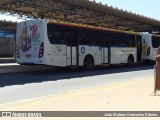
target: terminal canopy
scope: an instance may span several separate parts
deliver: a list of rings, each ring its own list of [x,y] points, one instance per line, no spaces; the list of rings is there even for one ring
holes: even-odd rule
[[[22,17],[26,16],[31,18],[35,18],[48,19],[52,20],[69,22],[76,23],[85,24],[95,26],[110,28],[123,30],[127,30],[141,32],[159,32],[160,30],[160,21],[150,18],[135,14],[122,10],[98,3],[92,2],[88,0],[1,0],[0,3],[0,9],[1,13],[8,13],[8,12],[13,15],[19,15]]]

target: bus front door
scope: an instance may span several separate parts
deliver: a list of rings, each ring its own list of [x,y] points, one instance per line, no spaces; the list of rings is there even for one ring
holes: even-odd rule
[[[67,65],[70,66],[76,66],[77,64],[77,32],[73,30],[67,30],[66,34],[67,48]]]

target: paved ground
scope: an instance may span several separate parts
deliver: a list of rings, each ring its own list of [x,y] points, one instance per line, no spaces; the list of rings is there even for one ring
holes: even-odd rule
[[[43,66],[41,67],[41,71],[32,72],[17,73],[1,74],[0,75],[0,104],[3,104],[16,101],[30,99],[44,96],[62,93],[69,91],[80,90],[86,88],[88,88],[98,86],[119,82],[137,79],[138,78],[148,78],[153,76],[154,75],[153,66],[140,65],[136,65],[131,67],[127,67],[122,65],[123,66],[118,66],[106,67],[97,69],[90,71],[84,71],[80,69],[62,69],[48,70],[42,71]],[[24,70],[25,70],[23,66],[15,66],[14,64],[15,68],[20,68]],[[35,66],[33,67],[29,67],[28,70],[32,70]],[[12,93],[12,95],[8,96],[8,95]]]
[[[154,87],[154,77],[149,77],[151,78],[137,79],[131,81],[116,83],[84,89],[76,91],[68,92],[55,95],[46,96],[41,98],[37,98],[24,101],[20,101],[15,103],[0,105],[0,111],[160,111],[160,96],[152,96],[153,91]],[[159,120],[160,118],[153,117],[147,118],[145,117],[137,118],[128,117],[130,118],[103,118],[105,117],[99,118],[87,118],[83,117],[79,118],[67,118],[63,117],[61,118],[57,118],[53,117],[55,118],[49,118],[46,119],[58,120]],[[39,120],[40,120],[40,118],[36,118]],[[41,119],[45,119],[47,118],[41,118]],[[7,120],[7,118],[4,119]],[[16,120],[18,120],[17,117]],[[21,119],[23,118],[18,118]],[[29,118],[32,119],[34,118]]]

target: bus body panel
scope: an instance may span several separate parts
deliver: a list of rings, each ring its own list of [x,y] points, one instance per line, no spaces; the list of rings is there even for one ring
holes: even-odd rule
[[[46,65],[57,66],[65,67],[67,66],[66,59],[66,45],[54,45],[45,43],[47,44],[45,44],[46,50],[45,59],[45,63]]]
[[[48,35],[47,24],[49,23],[48,21],[44,21],[44,26],[46,26],[42,29],[44,29],[45,40],[44,38],[45,44],[45,64],[48,65],[55,66],[66,67],[67,65],[67,45],[63,44],[52,44],[50,40],[49,39]]]
[[[98,46],[93,46],[83,45],[79,45],[79,66],[83,66],[84,64],[84,60],[87,55],[91,55],[93,57],[94,61],[94,65],[101,65],[102,63],[102,58],[101,60],[102,56],[102,48]]]
[[[65,45],[51,45],[51,49],[52,53],[51,51],[52,55],[53,63],[52,65],[57,66],[63,66],[63,67],[67,66],[66,59],[67,59],[66,56],[66,50],[67,46]]]
[[[130,48],[132,47],[128,48],[127,47],[125,48],[115,47],[111,47],[111,64],[125,63],[129,62],[127,61],[129,56],[129,55],[133,55],[134,59],[134,62],[137,62],[137,58],[136,60],[137,56],[136,51],[137,53],[136,48]]]
[[[32,20],[30,21],[18,23],[17,27],[16,42],[17,49],[18,53],[17,59],[17,63],[22,64],[45,64],[44,57],[44,41],[43,43],[44,36],[43,32],[44,34],[42,27],[43,29],[43,21],[38,21]]]

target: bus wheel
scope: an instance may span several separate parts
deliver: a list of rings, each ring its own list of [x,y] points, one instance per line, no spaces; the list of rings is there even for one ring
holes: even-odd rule
[[[133,65],[134,63],[134,59],[133,55],[129,55],[127,63],[127,65]]]
[[[84,60],[84,69],[87,70],[92,70],[94,66],[94,61],[92,56],[86,56]]]

